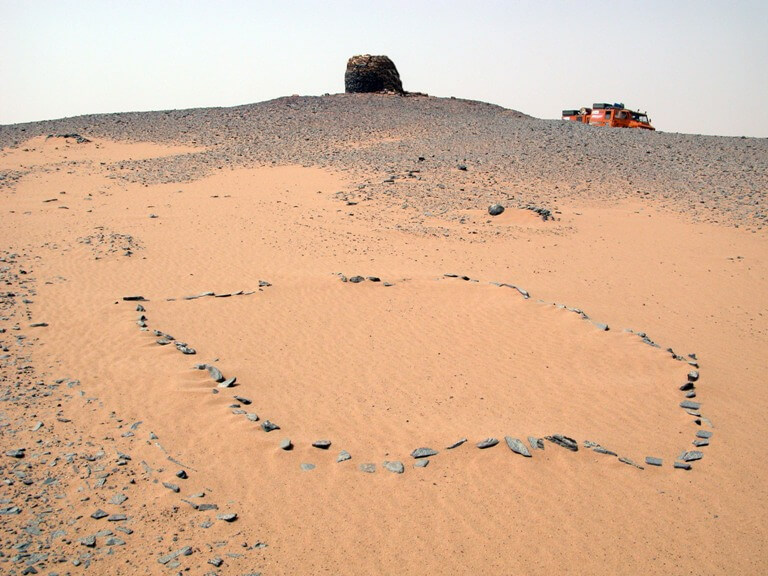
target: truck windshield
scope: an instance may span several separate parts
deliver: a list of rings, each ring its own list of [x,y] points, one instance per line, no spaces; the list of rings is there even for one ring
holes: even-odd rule
[[[649,123],[649,119],[648,119],[647,115],[641,114],[633,114],[634,119],[639,122],[644,123]]]

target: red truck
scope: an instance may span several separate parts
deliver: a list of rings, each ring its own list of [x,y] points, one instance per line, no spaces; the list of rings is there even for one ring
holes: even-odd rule
[[[651,124],[647,114],[628,109],[621,103],[612,104],[604,103],[594,103],[592,108],[583,107],[579,110],[562,110],[562,119],[598,126],[605,126],[625,128],[637,128],[651,130],[656,130]]]

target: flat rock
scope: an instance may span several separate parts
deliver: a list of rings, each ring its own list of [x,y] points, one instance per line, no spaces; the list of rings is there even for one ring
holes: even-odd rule
[[[235,395],[234,398],[236,400],[242,404],[245,405],[249,405],[253,402],[249,399],[241,396]]]
[[[246,417],[249,421],[255,422],[259,421],[259,416],[255,413],[248,413],[247,412]]]
[[[708,439],[712,437],[713,433],[711,431],[703,430],[698,430],[696,434],[698,438]]]
[[[218,385],[219,388],[229,388],[235,385],[237,378],[235,377],[231,377],[231,378],[221,381]]]
[[[146,301],[146,300],[143,296],[137,295],[133,295],[129,296],[126,296],[122,297],[123,301]]]
[[[546,436],[545,439],[558,445],[571,451],[576,452],[578,451],[578,443],[573,439],[569,437],[562,435],[557,434],[550,436]]]
[[[275,430],[279,430],[280,428],[279,426],[273,423],[268,420],[266,420],[261,423],[261,427],[265,432],[269,432]]]
[[[383,467],[389,471],[398,474],[404,473],[404,466],[402,462],[398,461],[383,461]]]
[[[709,440],[707,439],[696,439],[693,441],[693,445],[697,447],[702,447],[709,446]]]
[[[289,438],[285,438],[280,441],[280,449],[287,451],[288,451],[292,450],[293,446],[292,442]]]
[[[187,556],[192,554],[192,549],[190,546],[186,546],[178,550],[165,555],[158,558],[158,562],[164,565],[169,563],[174,560],[180,556]]]
[[[317,465],[310,463],[301,463],[300,466],[302,470],[306,471],[310,471],[315,469]]]
[[[703,458],[704,454],[700,451],[688,451],[683,453],[680,459],[685,462],[689,462],[699,460]]]
[[[530,445],[533,450],[540,449],[540,450],[544,450],[545,445],[543,440],[544,439],[531,436],[529,436],[528,439]]]
[[[412,451],[411,456],[416,459],[429,457],[437,455],[438,451],[430,448],[422,447],[416,449]]]
[[[321,449],[326,450],[331,446],[332,442],[329,440],[317,440],[312,443],[313,447]]]
[[[414,467],[417,468],[424,468],[428,466],[430,461],[428,460],[430,459],[420,459],[415,462],[414,463]]]
[[[376,469],[376,465],[372,463],[363,463],[359,465],[360,472],[361,471],[367,473],[375,473]]]
[[[456,448],[467,442],[467,438],[463,438],[459,440],[446,447],[446,449],[451,450]]]
[[[509,436],[505,436],[505,440],[510,450],[516,453],[529,458],[532,456],[530,452],[527,447],[523,444],[521,440]]]
[[[499,443],[499,440],[491,437],[492,438],[487,438],[481,441],[476,444],[477,448],[482,449],[486,449],[495,446]]]
[[[6,456],[19,459],[24,458],[25,454],[25,448],[21,448],[19,449],[15,449],[9,450],[5,452]]]
[[[350,278],[349,277],[349,282],[354,283],[360,283],[364,281],[366,279],[363,277],[358,275]]]
[[[644,468],[630,459],[625,457],[619,457],[618,460],[623,463],[634,467],[638,469],[643,470]]]
[[[239,516],[235,513],[227,513],[223,514],[220,514],[216,516],[218,520],[220,520],[226,522],[234,522],[238,517]]]
[[[219,382],[223,382],[225,379],[221,372],[216,366],[205,364],[204,367],[208,372],[210,376],[214,381]]]
[[[162,482],[163,486],[168,489],[175,493],[179,493],[181,488],[177,485],[172,483],[166,482]]]
[[[660,458],[654,457],[645,457],[645,463],[652,466],[662,466],[663,462],[664,461]]]
[[[690,410],[698,410],[700,407],[700,403],[691,401],[690,400],[686,400],[680,403],[680,407]]]
[[[102,519],[109,516],[109,514],[101,509],[98,509],[89,516],[94,519]]]
[[[345,450],[341,450],[338,456],[336,461],[337,463],[349,460],[351,459],[351,454]]]
[[[690,470],[693,468],[692,467],[689,463],[676,461],[674,464],[674,468],[677,469]]]

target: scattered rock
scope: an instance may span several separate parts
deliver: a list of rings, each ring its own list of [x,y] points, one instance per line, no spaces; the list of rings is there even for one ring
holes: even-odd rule
[[[685,462],[689,462],[699,460],[703,458],[704,454],[700,451],[688,451],[681,454],[680,460]]]
[[[686,400],[680,403],[680,407],[691,410],[698,410],[700,407],[700,403],[695,402],[688,400]]]
[[[345,450],[341,450],[337,458],[337,463],[349,460],[351,459],[351,454]]]
[[[221,388],[229,388],[234,386],[237,380],[236,376],[225,380],[219,381],[218,387]],[[215,376],[214,379],[215,381]]]
[[[186,471],[182,469],[182,470],[177,471],[175,474],[177,478],[182,479],[187,479],[188,477],[188,475]]]
[[[467,438],[463,438],[446,447],[446,449],[451,450],[458,447],[466,442],[467,442]]]
[[[383,461],[383,467],[391,472],[398,474],[404,473],[404,466],[402,462],[398,461]]]
[[[477,448],[482,449],[486,449],[495,446],[499,443],[498,439],[490,437],[485,439],[481,441],[476,444]]]
[[[363,472],[368,473],[375,473],[376,469],[376,465],[372,463],[363,463],[359,465],[359,469]]]
[[[630,459],[625,457],[620,457],[617,459],[621,462],[639,469],[642,470],[645,469]]]
[[[312,443],[312,446],[320,449],[327,450],[331,445],[332,444],[330,440],[317,440]]]
[[[571,438],[561,435],[557,434],[550,436],[546,436],[545,439],[558,445],[571,451],[576,452],[578,451],[578,445],[577,441]]]
[[[96,511],[91,514],[91,518],[98,520],[109,516],[109,514],[101,509],[97,509]]]
[[[416,459],[429,457],[437,455],[438,451],[430,448],[422,447],[423,448],[418,448],[411,452],[411,456]]]
[[[293,445],[291,440],[289,438],[285,438],[280,441],[280,449],[281,449],[285,451],[289,451],[293,449]]]
[[[265,432],[269,432],[271,431],[280,429],[281,428],[277,425],[273,423],[268,420],[266,420],[261,423],[261,427]]]
[[[677,469],[690,470],[693,468],[692,467],[689,463],[676,461],[674,464],[674,468]]]
[[[645,460],[646,464],[654,466],[662,466],[663,462],[664,461],[660,458],[654,457],[646,457]]]
[[[508,436],[505,436],[505,440],[510,450],[516,453],[529,458],[532,456],[530,452],[526,446],[519,439]]]
[[[227,513],[223,514],[220,514],[216,516],[218,520],[220,520],[226,522],[234,522],[238,517],[239,516],[235,513]]]
[[[545,445],[543,439],[531,436],[529,436],[528,439],[530,445],[533,450],[540,449],[540,450],[544,450]]]
[[[488,212],[491,216],[496,216],[502,214],[505,210],[504,206],[503,206],[499,204],[494,204],[490,206],[489,205]]]
[[[695,435],[699,438],[707,439],[711,438],[713,434],[711,431],[703,430],[698,430]]]
[[[420,459],[415,462],[414,463],[414,467],[418,468],[422,468],[427,467],[430,461],[429,460],[429,459],[424,458],[426,459]]]
[[[689,372],[687,376],[689,381],[692,382],[696,382],[699,378],[699,372],[696,370]]]

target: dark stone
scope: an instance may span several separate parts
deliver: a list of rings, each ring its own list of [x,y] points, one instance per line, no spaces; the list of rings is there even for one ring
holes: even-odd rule
[[[224,514],[221,514],[217,515],[217,519],[222,521],[229,522],[234,522],[237,518],[238,517],[236,513],[228,513]]]
[[[646,464],[654,466],[662,466],[663,462],[664,461],[660,458],[654,457],[646,457],[645,460]]]
[[[711,438],[713,433],[710,431],[702,430],[698,430],[696,434],[697,437],[707,439]]]
[[[285,451],[289,451],[293,449],[293,445],[291,440],[289,438],[285,438],[281,440],[280,445],[280,449],[284,450]]]
[[[231,378],[221,381],[218,385],[219,388],[229,388],[235,385],[237,378],[235,377],[231,377]]]
[[[505,436],[505,440],[510,450],[516,453],[526,457],[531,457],[531,454],[527,447],[520,440],[509,436]]]
[[[703,458],[703,452],[699,451],[688,451],[683,453],[680,459],[685,462],[689,462],[699,460]]]
[[[205,511],[218,510],[218,506],[216,504],[212,503],[204,503],[197,506],[197,510],[200,511]]]
[[[93,513],[91,514],[91,518],[98,520],[110,516],[106,512],[100,509],[98,509]]]
[[[625,457],[620,457],[617,459],[621,462],[639,469],[642,470],[645,469],[630,459]]]
[[[180,479],[187,479],[188,477],[188,475],[185,470],[180,470],[175,473],[176,477]]]
[[[175,493],[181,492],[179,486],[168,482],[163,482],[163,486]]]
[[[404,94],[401,80],[398,72],[393,62],[385,55],[366,55],[355,55],[348,60],[345,75],[345,92],[350,93],[391,92],[399,94]]]
[[[690,381],[689,381],[679,387],[679,390],[684,391],[688,391],[693,389],[694,387],[694,383]]]
[[[216,367],[212,365],[206,365],[205,367],[212,379],[216,382],[222,383],[225,379],[223,375],[220,370]]]
[[[707,439],[696,439],[693,441],[693,445],[697,447],[702,447],[709,446],[709,440]]]
[[[234,399],[244,405],[249,405],[253,402],[250,399],[236,395],[235,394]]]
[[[383,461],[383,467],[391,472],[398,474],[404,473],[404,466],[402,462],[398,461]]]
[[[146,299],[142,296],[136,295],[132,295],[134,296],[126,296],[122,297],[123,301],[146,301]]]
[[[692,468],[690,464],[686,462],[680,462],[676,461],[674,464],[674,468],[676,469],[691,470],[691,467]]]
[[[312,443],[312,446],[321,449],[326,450],[331,447],[332,442],[329,440],[317,440]]]
[[[430,448],[422,447],[423,448],[418,448],[412,451],[411,456],[416,459],[422,458],[426,458],[428,457],[437,455],[438,451]]]
[[[268,420],[265,420],[265,421],[261,423],[261,426],[264,431],[267,432],[280,429],[281,428],[277,425],[273,423]]]
[[[569,450],[574,452],[578,451],[578,445],[577,441],[571,438],[561,435],[558,434],[554,435],[545,437],[545,439],[558,445]]]
[[[24,458],[25,454],[25,448],[22,448],[18,449],[14,449],[6,451],[6,456],[19,459]]]
[[[364,281],[366,279],[363,277],[358,275],[350,278],[349,277],[349,282],[354,283],[360,283]]]
[[[463,164],[460,164],[457,166],[458,170],[463,171],[467,171],[467,166]]]
[[[467,442],[467,438],[463,438],[446,447],[446,449],[450,450],[455,448]]]
[[[499,443],[498,439],[494,438],[486,438],[476,444],[477,448],[482,449],[486,449],[495,446]]]
[[[543,439],[534,437],[529,435],[528,440],[530,445],[532,449],[536,450],[537,449],[544,450],[545,445]]]
[[[688,379],[690,382],[694,382],[698,380],[699,378],[699,372],[695,370],[688,373]]]
[[[489,205],[488,212],[491,216],[496,216],[502,214],[505,210],[504,206],[503,206],[499,204],[494,204],[490,206]]]
[[[680,407],[691,410],[698,410],[700,407],[700,403],[695,402],[688,400],[686,400],[680,403]]]

